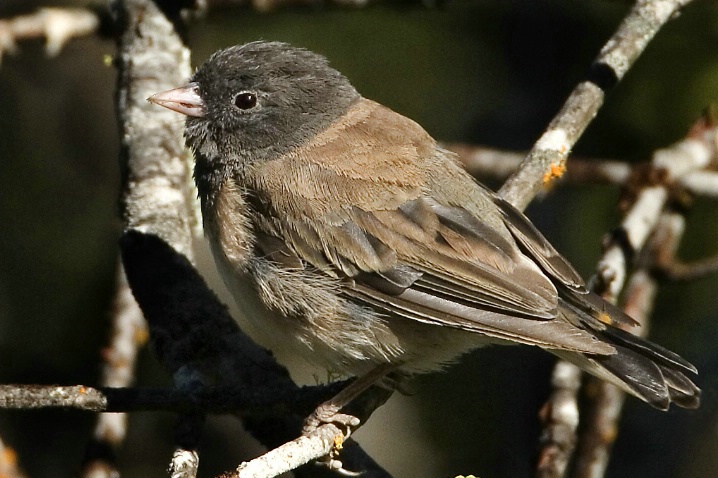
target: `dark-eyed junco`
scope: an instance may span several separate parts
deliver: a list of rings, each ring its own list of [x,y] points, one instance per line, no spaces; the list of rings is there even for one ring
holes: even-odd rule
[[[201,203],[205,231],[220,272],[248,320],[269,348],[289,348],[333,371],[375,379],[388,371],[401,375],[437,370],[468,350],[488,344],[525,344],[541,347],[663,410],[673,401],[680,407],[697,408],[700,391],[685,374],[697,370],[676,354],[615,327],[635,323],[630,317],[585,288],[584,281],[521,212],[481,185],[462,169],[454,155],[443,149],[416,122],[362,96],[320,55],[281,42],[255,42],[219,51],[199,68],[187,86],[154,95],[150,101],[187,115],[185,137],[196,158],[195,177]]]

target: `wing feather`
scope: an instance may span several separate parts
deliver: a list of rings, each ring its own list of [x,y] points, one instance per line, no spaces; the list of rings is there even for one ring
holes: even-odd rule
[[[311,140],[312,144],[279,158],[256,166],[249,177],[242,178],[252,189],[258,245],[270,258],[278,257],[284,264],[303,265],[345,280],[347,293],[358,301],[394,315],[479,332],[493,338],[600,354],[613,353],[611,346],[598,344],[591,334],[560,318],[558,292],[549,276],[556,276],[567,287],[582,288],[582,280],[521,214],[497,200],[496,196],[478,186],[447,152],[441,150],[419,125],[373,102],[362,100],[342,120]],[[300,156],[312,150],[312,158]]]

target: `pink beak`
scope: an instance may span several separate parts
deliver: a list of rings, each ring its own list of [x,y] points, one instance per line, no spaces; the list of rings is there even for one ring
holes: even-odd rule
[[[206,111],[205,104],[199,93],[199,86],[195,83],[190,83],[185,86],[155,94],[148,98],[148,101],[188,116],[199,117],[204,116]]]

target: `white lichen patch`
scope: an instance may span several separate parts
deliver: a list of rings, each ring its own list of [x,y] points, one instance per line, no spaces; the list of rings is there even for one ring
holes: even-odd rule
[[[569,145],[567,132],[561,128],[547,130],[537,142],[536,145],[539,149],[545,150],[556,151],[563,154],[569,150]]]

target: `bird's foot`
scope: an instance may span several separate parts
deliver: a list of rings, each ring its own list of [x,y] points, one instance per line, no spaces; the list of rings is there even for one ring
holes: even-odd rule
[[[395,366],[391,364],[383,364],[376,367],[368,373],[358,378],[334,397],[318,406],[310,416],[305,420],[302,432],[304,436],[314,434],[324,425],[332,425],[331,429],[333,434],[333,445],[327,455],[317,462],[345,476],[353,477],[362,474],[344,469],[341,461],[337,459],[345,441],[350,437],[353,430],[361,424],[360,419],[352,415],[339,412],[359,395],[365,391],[379,380],[385,377]]]
[[[325,402],[317,407],[311,415],[306,419],[301,433],[306,436],[314,432],[320,426],[324,424],[332,424],[344,431],[343,439],[346,440],[351,435],[352,429],[360,424],[360,420],[352,415],[340,413],[341,407],[330,402]]]
[[[329,424],[333,425],[339,429],[339,433],[334,436],[333,445],[329,453],[321,459],[317,460],[317,464],[324,466],[344,476],[351,477],[361,476],[361,473],[348,470],[343,467],[343,463],[337,458],[343,447],[344,442],[349,438],[352,432],[352,428],[356,427],[360,424],[360,420],[352,415],[340,413],[341,407],[329,402],[320,405],[305,421],[302,432],[304,436],[310,435],[323,425]]]

